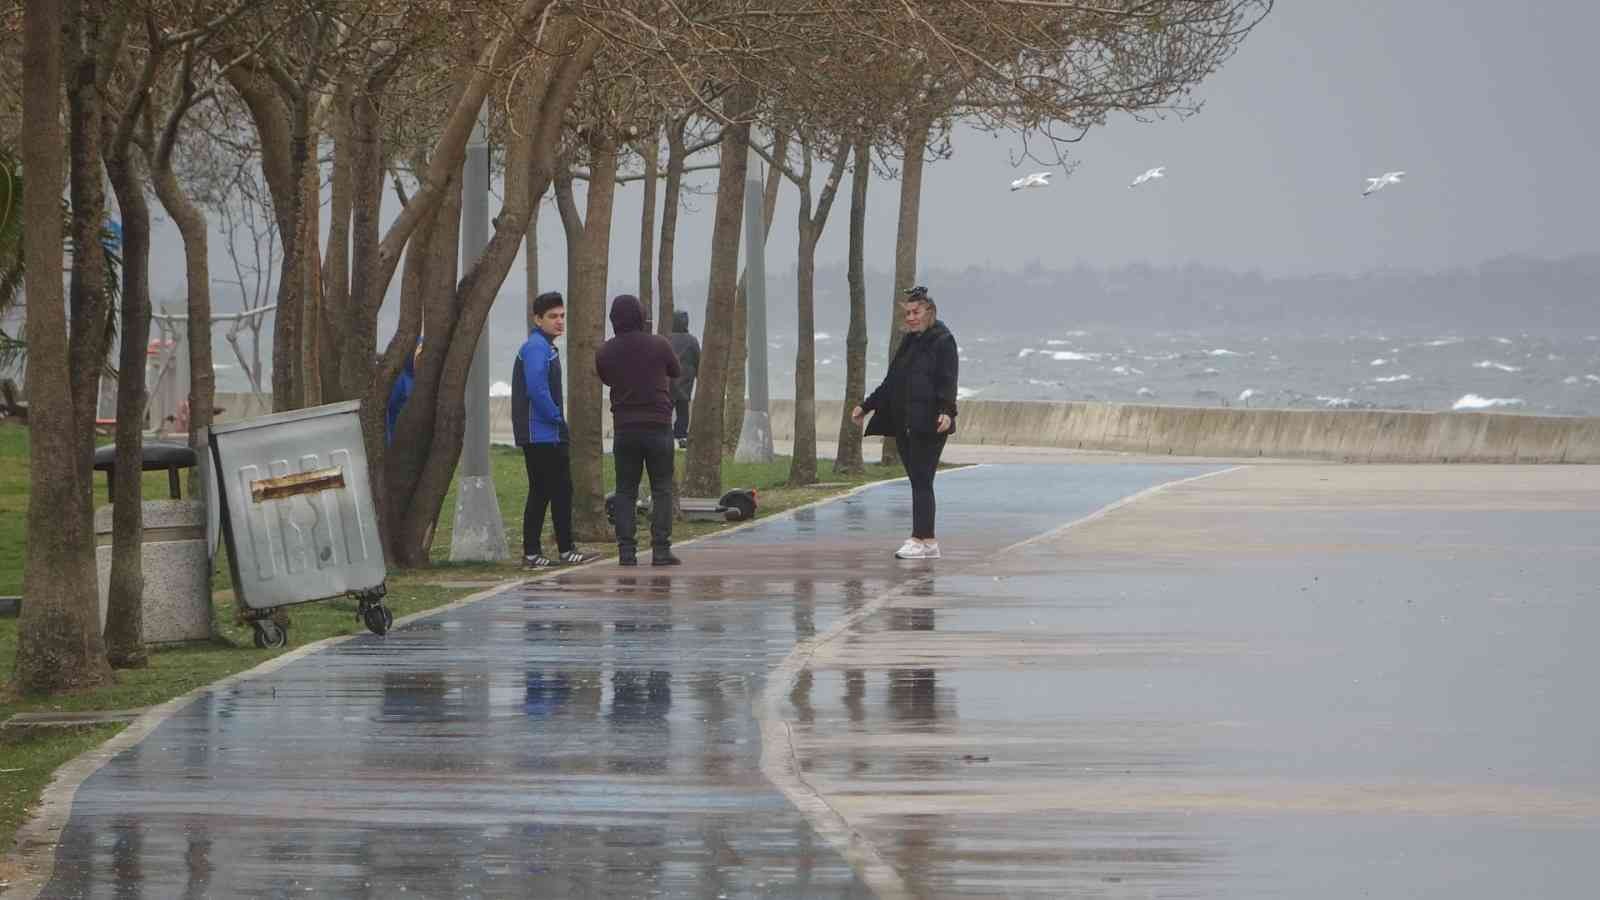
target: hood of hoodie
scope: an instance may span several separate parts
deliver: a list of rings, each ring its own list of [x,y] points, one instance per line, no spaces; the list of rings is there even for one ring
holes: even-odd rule
[[[674,311],[673,330],[674,333],[688,333],[689,329],[689,314],[685,311]]]
[[[622,293],[613,299],[609,315],[615,334],[619,335],[632,332],[642,331],[644,319],[643,306],[636,296]]]

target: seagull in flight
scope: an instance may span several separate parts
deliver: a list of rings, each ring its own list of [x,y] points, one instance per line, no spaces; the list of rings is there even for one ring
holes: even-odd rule
[[[1165,177],[1164,172],[1165,166],[1160,166],[1150,169],[1136,177],[1129,185],[1130,188],[1139,186],[1151,180]]]
[[[1032,173],[1012,181],[1009,188],[1013,191],[1029,188],[1049,186],[1049,178],[1052,173],[1047,171]]]
[[[1391,184],[1398,184],[1406,174],[1404,171],[1391,171],[1380,176],[1366,179],[1367,186],[1362,193],[1363,198]]]

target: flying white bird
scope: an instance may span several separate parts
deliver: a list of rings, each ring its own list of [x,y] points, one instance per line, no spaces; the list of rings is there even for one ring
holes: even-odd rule
[[[1164,172],[1165,166],[1160,166],[1148,170],[1135,178],[1129,185],[1130,188],[1139,186],[1151,180],[1165,177]]]
[[[1012,181],[1009,188],[1014,191],[1026,188],[1042,187],[1049,186],[1049,178],[1052,173],[1048,172],[1036,172]]]
[[[1367,186],[1362,193],[1363,198],[1381,189],[1387,185],[1399,183],[1405,175],[1405,171],[1392,171],[1376,177],[1366,179]]]

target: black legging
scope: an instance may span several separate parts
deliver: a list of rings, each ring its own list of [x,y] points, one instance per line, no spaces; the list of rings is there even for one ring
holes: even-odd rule
[[[933,489],[933,482],[947,438],[947,434],[910,432],[896,435],[896,447],[911,484],[913,500],[913,537],[926,540],[935,538],[936,501]]]
[[[523,516],[523,547],[525,557],[540,554],[546,506],[550,506],[559,554],[575,549],[572,531],[572,493],[569,444],[564,443],[542,443],[523,445],[529,489]]]

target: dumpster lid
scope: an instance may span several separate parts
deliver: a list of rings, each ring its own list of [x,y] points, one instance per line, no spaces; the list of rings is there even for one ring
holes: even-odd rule
[[[358,412],[361,405],[360,400],[350,400],[307,408],[276,413],[228,423],[217,423],[209,430],[212,435],[226,434],[326,416]]]
[[[142,446],[142,469],[146,471],[162,470],[176,468],[188,468],[197,465],[198,457],[194,450],[185,444],[167,441],[145,441]],[[93,468],[97,471],[111,471],[115,465],[116,444],[101,446],[95,450]]]

